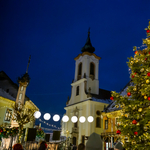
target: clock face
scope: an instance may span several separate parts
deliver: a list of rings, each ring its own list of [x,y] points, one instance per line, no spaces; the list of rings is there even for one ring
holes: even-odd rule
[[[22,91],[23,91],[24,87],[22,85],[21,90]]]

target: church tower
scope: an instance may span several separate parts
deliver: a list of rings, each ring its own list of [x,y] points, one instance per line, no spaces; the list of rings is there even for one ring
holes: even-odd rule
[[[95,49],[91,44],[90,35],[90,31],[89,29],[87,40],[84,46],[81,50],[82,53],[78,55],[78,56],[74,58],[75,62],[75,73],[73,82],[71,84],[72,89],[71,90],[71,96],[66,103],[66,107],[64,109],[66,110],[66,114],[69,118],[69,121],[65,123],[66,122],[62,123],[62,135],[66,136],[66,134],[70,133],[69,137],[71,138],[70,143],[77,145],[81,143],[86,143],[87,137],[94,132],[101,134],[103,131],[103,125],[101,113],[108,104],[110,104],[110,95],[111,97],[110,91],[105,90],[99,88],[99,63],[100,57],[95,54],[94,55]],[[95,119],[92,123],[88,122],[87,119],[90,115],[91,116]],[[75,115],[78,119],[79,120],[75,123],[72,122],[71,119]],[[87,120],[83,123],[80,122],[79,119],[83,115],[86,119]]]
[[[78,55],[78,56],[74,58],[76,62],[75,71],[75,75],[73,83],[71,84],[72,88],[72,93],[71,98],[69,102],[69,104],[72,104],[77,103],[88,98],[90,93],[92,93],[98,95],[99,93],[99,82],[98,75],[99,61],[101,58],[97,56],[93,53],[95,50],[96,49],[92,46],[90,38],[90,31],[89,29],[87,40],[83,48],[81,49],[82,53]]]
[[[16,99],[16,104],[20,105],[24,105],[25,101],[25,97],[26,89],[29,83],[30,79],[29,75],[28,74],[28,70],[30,62],[31,56],[29,56],[29,58],[26,72],[23,76],[18,78],[19,87]]]

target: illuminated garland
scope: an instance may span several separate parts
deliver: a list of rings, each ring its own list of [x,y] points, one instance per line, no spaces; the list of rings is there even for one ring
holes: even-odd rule
[[[18,134],[19,130],[19,129],[15,127],[11,128],[0,127],[0,137],[3,138],[1,137],[5,138],[9,138],[11,136],[16,136]]]
[[[40,138],[44,138],[45,134],[43,130],[40,128],[41,129],[37,129],[36,134],[36,136]]]
[[[56,127],[56,125],[54,125],[47,123],[44,121],[40,119],[38,119],[39,121],[49,126],[59,129],[61,129],[61,127]]]

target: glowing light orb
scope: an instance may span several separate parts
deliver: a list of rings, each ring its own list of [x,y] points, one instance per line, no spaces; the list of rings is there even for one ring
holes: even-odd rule
[[[72,122],[75,123],[77,122],[78,118],[75,116],[74,115],[71,119]]]
[[[83,116],[82,115],[79,119],[80,122],[83,123],[86,121],[85,117]]]
[[[53,116],[53,120],[57,122],[58,121],[60,120],[60,116],[56,114],[56,115]]]
[[[49,113],[45,113],[44,115],[44,119],[47,120],[48,120],[52,117],[51,116]]]
[[[66,114],[64,117],[63,115],[62,121],[64,122],[68,122],[69,120],[69,118]]]
[[[40,119],[41,113],[40,111],[39,111],[37,111],[34,113],[34,117],[38,119],[39,117]]]
[[[89,123],[93,122],[94,118],[91,116],[90,116],[87,118],[88,122],[91,122]]]

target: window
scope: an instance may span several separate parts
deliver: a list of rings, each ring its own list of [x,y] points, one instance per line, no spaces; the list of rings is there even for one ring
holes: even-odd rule
[[[96,113],[99,117],[100,114],[100,111],[98,111],[100,110],[96,111]]]
[[[22,98],[22,94],[19,95],[19,100],[23,99]]]
[[[78,80],[81,79],[82,71],[82,64],[81,62],[78,66]]]
[[[12,116],[12,110],[7,108],[4,121],[10,121]]]
[[[23,91],[24,87],[22,85],[20,90]]]
[[[119,118],[116,118],[116,124],[117,126],[119,122]]]
[[[90,75],[94,75],[94,73],[95,67],[93,62],[91,62],[90,65]]]
[[[96,127],[100,128],[101,126],[101,122],[100,117],[97,117],[96,120]]]
[[[79,86],[77,86],[76,91],[76,96],[79,95]]]
[[[105,129],[108,129],[108,120],[105,120]]]
[[[81,75],[82,73],[82,63],[80,63],[78,69],[78,75]]]

